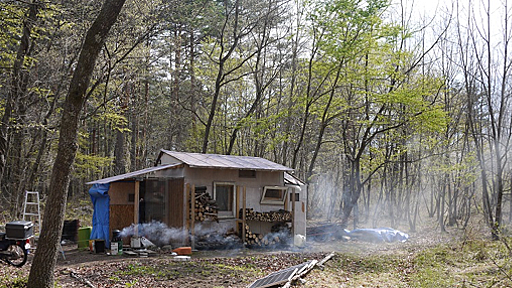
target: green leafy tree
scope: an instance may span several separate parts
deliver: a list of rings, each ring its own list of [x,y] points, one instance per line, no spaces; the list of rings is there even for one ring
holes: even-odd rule
[[[365,166],[363,162],[374,142],[385,135],[388,142],[403,135],[391,132],[407,127],[409,132],[433,129],[440,129],[445,122],[445,115],[436,101],[441,82],[433,78],[418,76],[414,74],[416,62],[413,54],[406,51],[399,45],[408,34],[402,32],[400,25],[386,24],[383,20],[383,14],[388,6],[388,1],[370,1],[345,0],[322,2],[316,6],[312,17],[319,46],[318,57],[315,76],[324,75],[319,82],[313,82],[315,91],[321,91],[313,98],[311,94],[305,98],[311,115],[318,115],[315,121],[319,127],[317,139],[309,169],[309,175],[313,175],[314,161],[321,149],[328,128],[335,129],[329,135],[343,147],[341,160],[347,162],[342,173],[343,185],[341,207],[343,224],[347,225],[348,220],[361,195],[363,186],[382,165],[373,163],[374,170],[362,170]],[[400,149],[392,153],[399,155]],[[397,143],[405,143],[406,139]]]

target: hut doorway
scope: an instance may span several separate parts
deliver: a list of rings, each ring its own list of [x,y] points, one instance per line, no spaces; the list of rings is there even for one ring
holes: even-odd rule
[[[184,178],[175,178],[171,179],[147,179],[141,182],[139,197],[139,223],[148,223],[154,221],[165,223],[168,227],[174,227],[178,228],[183,227],[185,201],[184,194]]]

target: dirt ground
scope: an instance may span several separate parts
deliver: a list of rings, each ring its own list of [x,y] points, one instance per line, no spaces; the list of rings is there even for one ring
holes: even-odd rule
[[[260,250],[245,249],[206,251],[194,251],[189,262],[174,261],[174,256],[166,252],[159,252],[149,257],[142,257],[123,255],[112,256],[105,254],[94,254],[86,250],[80,249],[74,244],[63,246],[65,259],[59,254],[55,276],[57,287],[182,287],[244,287],[261,277],[273,272],[314,259],[320,260],[326,253],[292,249]],[[23,287],[23,285],[17,286],[17,281],[13,281],[13,278],[19,278],[21,283],[27,276],[29,272],[33,255],[29,255],[29,262],[23,268],[15,268],[1,263],[0,278],[0,287]]]
[[[188,262],[175,261],[174,257],[168,252],[159,252],[150,257],[136,257],[125,255],[112,256],[105,254],[94,254],[86,250],[78,250],[76,244],[63,246],[65,258],[59,255],[55,272],[56,287],[178,287],[182,288],[195,287],[246,287],[252,282],[273,272],[315,259],[320,260],[333,251],[342,254],[397,254],[404,253],[414,246],[420,246],[425,247],[447,241],[452,235],[441,235],[433,237],[431,231],[427,230],[412,235],[410,240],[405,243],[396,243],[374,244],[365,242],[333,240],[322,242],[307,242],[305,248],[284,248],[271,250],[265,249],[247,249],[204,251],[195,251]],[[0,263],[0,287],[24,287],[30,268],[33,255],[29,255],[29,262],[23,268],[16,268]]]

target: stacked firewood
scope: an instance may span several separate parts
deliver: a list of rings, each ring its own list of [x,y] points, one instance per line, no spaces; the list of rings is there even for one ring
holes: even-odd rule
[[[292,216],[291,212],[281,209],[277,211],[263,212],[257,212],[252,208],[246,208],[246,213],[245,214],[246,220],[252,220],[264,222],[285,222],[290,221],[292,220]],[[243,209],[240,209],[239,214],[241,220],[243,213]]]
[[[281,232],[277,233],[269,233],[265,235],[261,234],[253,233],[250,229],[249,225],[246,224],[245,229],[245,237],[247,245],[255,247],[262,247],[273,246],[286,243],[289,239],[289,233],[285,233]]]
[[[206,220],[209,220],[218,222],[218,207],[215,200],[211,198],[211,196],[205,191],[196,191],[195,194],[194,209],[195,213],[194,217],[195,221],[202,222]]]
[[[234,230],[229,230],[224,234],[218,233],[218,231],[196,235],[195,236],[195,248],[205,250],[218,249],[223,249],[242,248],[240,239]]]

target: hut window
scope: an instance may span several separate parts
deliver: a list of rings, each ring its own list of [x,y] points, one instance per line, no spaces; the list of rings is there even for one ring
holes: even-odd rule
[[[285,197],[286,193],[286,187],[272,186],[265,186],[261,200],[261,204],[284,204]]]
[[[239,177],[242,178],[256,178],[256,170],[239,170]]]
[[[233,183],[217,182],[214,185],[214,198],[217,204],[219,212],[219,217],[224,218],[234,217],[234,209],[235,211],[234,205],[236,201],[235,196],[235,186]]]
[[[168,200],[168,195],[166,191],[167,181],[147,180],[146,183],[144,195],[145,195],[144,201],[145,221],[157,221],[164,222],[167,216]]]
[[[128,202],[130,203],[134,203],[135,198],[135,194],[133,193],[129,193],[128,196]]]

